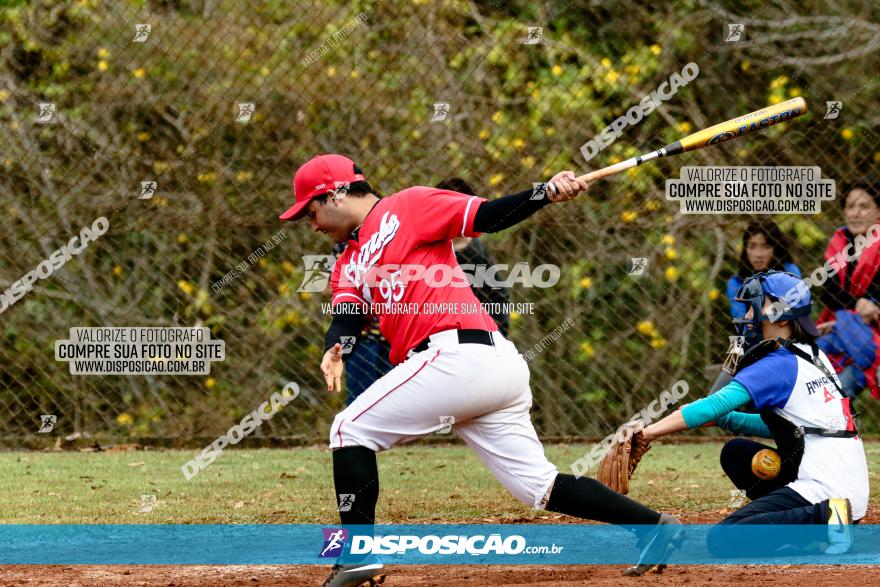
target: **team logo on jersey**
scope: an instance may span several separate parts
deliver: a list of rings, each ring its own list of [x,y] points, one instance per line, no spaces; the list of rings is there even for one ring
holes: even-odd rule
[[[820,389],[823,389],[827,394],[828,390],[827,386],[834,384],[826,376],[822,376],[806,383],[807,394],[811,395]]]
[[[324,540],[322,550],[319,556],[327,558],[336,558],[341,555],[345,544],[348,539],[348,530],[337,528],[323,528],[322,531]]]
[[[346,264],[343,272],[346,279],[357,288],[365,281],[365,274],[377,264],[385,248],[395,237],[400,227],[400,223],[398,217],[390,212],[386,212],[381,219],[379,229],[371,235],[368,241],[362,246],[355,259]]]

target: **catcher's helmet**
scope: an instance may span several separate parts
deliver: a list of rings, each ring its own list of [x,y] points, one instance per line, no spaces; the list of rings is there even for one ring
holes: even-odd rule
[[[761,321],[793,320],[797,322],[810,336],[819,337],[820,333],[810,317],[812,306],[810,292],[796,275],[787,272],[772,270],[770,271],[757,273],[746,279],[735,296],[735,301],[744,303],[753,310],[751,318],[735,318],[733,321],[737,334],[743,336],[746,350],[763,340]],[[767,314],[763,312],[766,297],[779,304],[775,309]]]

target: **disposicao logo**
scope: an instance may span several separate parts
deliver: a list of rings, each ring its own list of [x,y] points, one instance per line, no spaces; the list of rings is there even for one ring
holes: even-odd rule
[[[336,558],[341,555],[345,544],[348,538],[348,530],[336,528],[324,528],[322,531],[324,539],[323,546],[319,557],[332,558]]]

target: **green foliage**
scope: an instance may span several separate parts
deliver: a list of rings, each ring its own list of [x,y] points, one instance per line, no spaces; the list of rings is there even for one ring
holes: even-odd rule
[[[647,10],[636,2],[600,3],[398,2],[120,2],[96,0],[8,2],[0,3],[0,79],[0,162],[2,257],[1,284],[13,283],[100,214],[110,219],[111,231],[0,317],[4,422],[1,433],[26,438],[38,413],[60,413],[59,431],[182,437],[219,434],[290,379],[311,390],[313,401],[289,418],[266,427],[269,434],[321,437],[343,399],[321,393],[323,380],[317,369],[327,317],[320,312],[324,294],[299,295],[303,254],[329,253],[330,245],[303,226],[279,226],[276,216],[291,203],[291,177],[296,165],[318,152],[343,152],[358,161],[383,195],[457,174],[488,196],[523,190],[563,169],[592,170],[662,146],[698,129],[799,94],[807,98],[812,115],[709,149],[645,165],[593,186],[585,197],[544,211],[522,226],[487,239],[499,263],[557,264],[563,277],[553,289],[514,289],[513,301],[535,303],[535,314],[512,317],[511,337],[524,353],[568,318],[576,324],[530,363],[537,424],[543,435],[605,434],[681,377],[689,381],[694,399],[707,385],[703,367],[721,361],[730,331],[723,282],[735,269],[745,216],[683,216],[664,197],[664,183],[683,165],[815,165],[840,185],[877,165],[875,117],[880,81],[866,65],[870,56],[802,66],[796,61],[842,51],[861,38],[857,18],[848,37],[804,46],[773,40],[760,24],[749,29],[767,42],[735,47],[719,42],[726,15],[691,0],[680,0]],[[227,359],[207,377],[99,378],[70,376],[50,351],[72,325],[206,325],[227,342]],[[587,163],[579,148],[690,61],[699,63],[699,77]],[[820,264],[829,234],[841,221],[837,203],[826,203],[822,215],[778,218],[805,273]],[[776,5],[748,2],[757,19],[792,22],[787,32],[813,38],[815,24]],[[290,236],[228,285],[212,287],[280,229]],[[849,95],[840,120],[822,120],[824,100]],[[56,123],[34,123],[37,102],[57,103]],[[650,269],[640,280],[625,273],[630,257],[648,257]],[[235,123],[236,103],[253,101],[257,111],[249,124]],[[523,45],[530,23],[545,27],[542,44]],[[448,121],[431,123],[434,102],[451,103]],[[133,44],[134,23],[152,23],[149,41]],[[141,181],[159,184],[153,199],[136,199]],[[368,17],[342,39],[334,37],[362,12]],[[820,3],[808,2],[800,16],[822,12]]]

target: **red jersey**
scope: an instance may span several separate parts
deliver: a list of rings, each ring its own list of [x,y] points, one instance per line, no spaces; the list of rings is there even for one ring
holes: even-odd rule
[[[474,237],[480,235],[473,230],[474,217],[484,199],[447,190],[416,186],[381,199],[369,213],[336,262],[331,276],[332,306],[347,302],[359,302],[370,314],[378,317],[380,330],[391,346],[390,360],[394,365],[403,362],[409,350],[434,333],[452,329],[477,329],[492,331],[498,330],[495,322],[479,303],[455,257],[451,240],[459,236]]]

